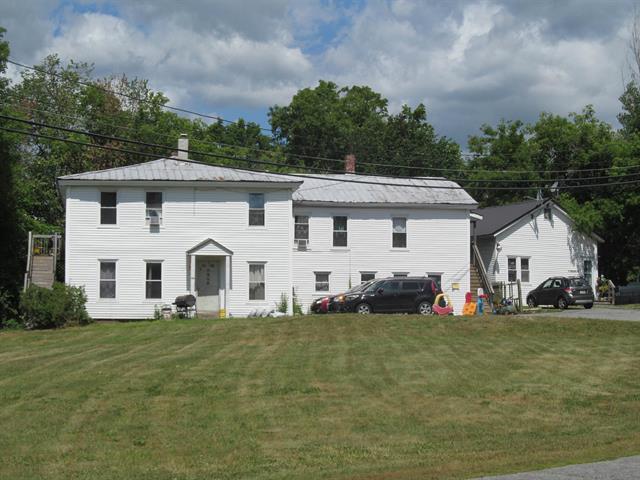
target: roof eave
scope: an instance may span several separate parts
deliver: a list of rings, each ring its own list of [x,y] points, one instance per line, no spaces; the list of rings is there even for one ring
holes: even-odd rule
[[[410,203],[388,202],[353,202],[331,201],[296,200],[295,200],[294,198],[293,203],[294,206],[324,207],[356,207],[379,208],[391,208],[395,207],[402,208],[430,208],[451,209],[470,210],[476,207],[478,204],[466,204],[436,203]]]

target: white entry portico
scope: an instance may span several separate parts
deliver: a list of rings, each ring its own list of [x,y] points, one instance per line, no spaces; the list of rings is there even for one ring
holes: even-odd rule
[[[199,313],[217,315],[221,310],[228,311],[228,294],[231,287],[231,259],[233,252],[219,243],[209,238],[187,251],[187,290],[197,298],[196,307]]]

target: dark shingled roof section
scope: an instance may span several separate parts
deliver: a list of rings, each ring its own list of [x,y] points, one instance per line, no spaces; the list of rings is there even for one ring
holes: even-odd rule
[[[476,231],[475,232],[477,236],[492,235],[534,210],[545,203],[544,201],[530,200],[523,202],[481,209],[477,210],[477,213],[483,216],[483,220],[477,221]]]

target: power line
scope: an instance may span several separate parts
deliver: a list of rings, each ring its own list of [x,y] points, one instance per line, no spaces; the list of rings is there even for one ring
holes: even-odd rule
[[[190,150],[176,149],[169,146],[135,140],[65,127],[29,120],[22,119],[8,115],[0,114],[0,118],[39,127],[52,129],[69,133],[76,133],[107,140],[120,142],[173,151],[177,151],[216,158],[222,158],[271,166],[293,168],[299,170],[306,170],[324,173],[333,173],[342,174],[345,172],[333,170],[302,166],[292,166],[280,163],[254,159],[243,159],[239,157],[222,155],[209,152]],[[450,178],[445,180],[451,181],[462,182],[474,184],[514,184],[519,185],[523,183],[535,183],[548,184],[553,182],[585,180],[622,179],[640,175],[640,172],[626,175],[612,176],[601,176],[578,179],[539,179],[524,181],[501,179],[466,179]],[[408,177],[379,174],[377,176],[386,178],[399,179],[413,179],[416,177]],[[475,187],[471,186],[467,188],[479,188],[483,186],[479,185]],[[365,174],[357,173],[354,175],[365,176]]]
[[[382,185],[382,186],[419,188],[453,190],[465,190],[460,186],[432,185],[420,185],[383,182],[321,176],[311,174],[289,173],[285,173],[281,176],[305,179],[310,179],[329,180],[340,183],[353,184]],[[68,143],[83,146],[111,151],[116,151],[129,154],[145,156],[158,159],[163,157],[162,155],[119,148],[110,146],[95,144],[44,134],[32,132],[0,126],[0,130],[30,136]],[[570,189],[604,187],[621,185],[640,184],[640,180],[633,180],[631,181],[615,182],[584,185],[579,185],[556,187],[559,189]],[[274,174],[274,172],[260,170],[244,169],[237,167],[228,165],[194,161],[195,160],[185,160],[189,162],[220,167],[229,169],[253,172]],[[483,187],[483,190],[530,190],[538,187]],[[217,157],[237,161],[247,161],[251,162],[251,160],[225,155],[214,155]],[[131,142],[134,143],[145,145],[143,142]],[[444,180],[434,180],[437,181],[446,181]],[[188,150],[180,150],[188,152]]]
[[[96,88],[107,93],[121,96],[140,103],[153,104],[149,100],[113,90],[96,83],[86,82],[79,79],[73,79],[77,84],[85,86],[89,88]],[[161,108],[189,114],[229,124],[238,125],[239,122],[225,119],[218,116],[214,116],[179,107],[175,107],[168,105],[162,104],[157,106]],[[17,66],[44,74],[54,76],[60,78],[64,77],[60,73],[52,71],[48,71],[42,68],[25,64],[8,58],[7,62]],[[430,171],[446,172],[450,171],[457,172],[466,172],[466,169],[457,169],[437,167],[423,167],[406,165],[401,167],[409,170]],[[535,171],[513,170],[483,170],[483,172],[502,173],[512,173],[516,174],[525,173],[564,173],[568,171],[566,170],[547,170]],[[284,155],[292,156],[296,158],[303,158],[344,163],[344,160],[318,156],[284,153]],[[366,162],[358,162],[359,165],[366,165],[378,167],[394,167],[395,165],[386,163]],[[599,169],[581,169],[575,171],[586,172],[591,172],[609,169],[604,167]],[[479,158],[489,156],[492,154],[471,154],[471,158]],[[257,149],[254,147],[235,146],[227,144],[228,147],[249,148],[259,151],[266,151],[263,149]],[[261,130],[273,135],[273,131],[256,124]],[[504,157],[510,157],[515,154],[503,154],[495,156]],[[625,166],[620,168],[636,168],[640,166]],[[470,154],[459,153],[460,155],[469,157]]]
[[[462,178],[448,178],[454,181],[477,183],[521,183],[525,181],[536,183],[546,183],[559,181],[595,180],[609,178],[609,176],[595,176],[584,178],[562,178],[525,180],[509,179],[484,179]],[[232,148],[244,149],[266,153],[270,155],[281,155],[285,158],[288,156],[298,156],[274,150],[267,150],[254,147],[228,144],[221,142],[212,143],[195,139],[205,145],[215,146],[217,149],[221,146]],[[11,105],[18,109],[23,110],[33,111],[78,121],[85,121],[86,119],[82,117],[61,114],[57,112],[4,102],[5,105]],[[121,129],[133,132],[137,134],[141,133],[137,129],[121,125],[103,123],[103,125],[117,129]],[[592,172],[597,172],[609,170],[613,167],[605,167],[597,169],[592,169],[574,170],[573,173]],[[530,171],[523,170],[511,172],[520,174],[529,173],[533,174],[544,173],[550,173],[557,172],[552,170],[546,171]],[[627,166],[614,167],[623,170],[635,168],[640,168],[640,164]],[[510,172],[505,170],[498,171],[488,170],[482,170],[478,173],[505,173]],[[174,137],[154,131],[154,135],[174,140]],[[314,167],[300,166],[306,168],[324,172],[329,170]],[[389,164],[374,164],[366,162],[361,162],[360,164],[384,166],[389,166]],[[342,163],[342,160],[333,159],[318,157],[313,158],[335,161]],[[412,167],[422,170],[439,170],[427,167]],[[26,122],[26,121],[13,117],[5,117],[3,118]],[[378,174],[378,176],[387,176],[395,178],[400,177],[390,175]],[[51,125],[39,124],[51,128],[57,128]],[[25,100],[25,98],[12,95],[15,98]],[[462,171],[455,169],[441,169],[443,170]],[[567,170],[557,171],[558,172],[567,173]],[[158,147],[171,148],[169,147],[157,145]],[[289,164],[281,164],[288,166],[292,166]],[[119,138],[122,141],[128,140]],[[92,132],[86,132],[88,135]],[[343,172],[333,171],[337,173]]]

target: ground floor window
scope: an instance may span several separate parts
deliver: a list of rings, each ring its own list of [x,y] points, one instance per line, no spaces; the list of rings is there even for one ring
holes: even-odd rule
[[[109,260],[107,261],[100,261],[99,293],[99,298],[116,298],[116,262]]]
[[[162,298],[162,262],[148,261],[146,264],[146,299],[158,299]]]
[[[428,273],[427,276],[427,278],[431,279],[436,282],[437,286],[440,288],[441,288],[442,282],[442,274],[440,273]]]
[[[251,263],[249,266],[249,300],[265,300],[265,289],[266,285],[265,278],[265,263]]]
[[[519,257],[513,256],[508,258],[508,282],[515,282],[519,280],[524,283],[530,283],[530,257]]]
[[[408,272],[393,272],[393,277],[398,278],[403,278],[408,276]]]
[[[329,292],[330,288],[329,280],[330,274],[329,272],[315,272],[315,290],[318,292]]]
[[[360,272],[361,277],[360,280],[361,283],[364,283],[375,279],[376,272]]]

